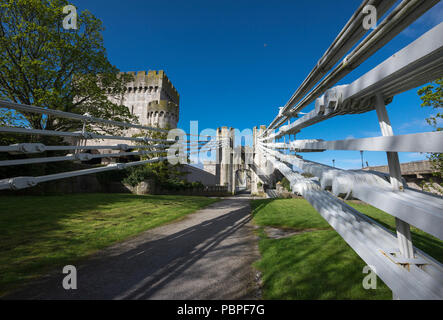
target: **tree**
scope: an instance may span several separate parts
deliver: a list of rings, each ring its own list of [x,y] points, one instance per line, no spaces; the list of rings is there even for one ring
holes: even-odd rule
[[[63,21],[66,16],[62,9],[69,3],[65,0],[2,0],[0,4],[0,99],[68,112],[81,114],[88,113],[93,116],[119,121],[136,122],[136,117],[129,112],[128,108],[117,102],[122,100],[126,84],[131,80],[132,76],[120,74],[118,69],[108,61],[102,35],[103,27],[101,21],[86,10],[78,14],[76,30],[64,30]],[[29,113],[18,113],[0,109],[0,124],[5,125],[24,125],[36,129],[59,130],[68,131],[80,128],[80,122],[71,120]],[[116,132],[105,126],[98,126],[107,132]]]
[[[443,128],[439,126],[443,117],[441,110],[443,107],[443,78],[437,80],[433,83],[422,88],[418,92],[419,96],[423,102],[421,107],[431,107],[437,111],[436,114],[426,119],[429,124],[434,127],[435,131],[441,131]],[[431,160],[436,171],[435,175],[441,179],[443,176],[443,153],[434,153],[429,156],[430,161]]]

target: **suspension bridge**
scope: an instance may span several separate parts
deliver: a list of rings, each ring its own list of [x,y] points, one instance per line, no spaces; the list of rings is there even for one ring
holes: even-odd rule
[[[306,78],[268,126],[261,126],[254,129],[252,152],[248,156],[240,151],[240,163],[235,163],[234,136],[229,128],[220,128],[216,136],[190,144],[183,137],[158,128],[114,121],[0,100],[0,107],[82,122],[84,128],[76,132],[41,130],[23,127],[0,127],[0,132],[40,136],[56,136],[76,141],[73,145],[56,146],[39,143],[24,143],[0,146],[0,152],[29,155],[37,155],[46,151],[65,151],[67,155],[55,157],[34,157],[25,159],[0,161],[0,166],[11,166],[62,161],[87,161],[95,158],[139,156],[146,160],[110,164],[106,166],[40,176],[12,177],[0,181],[0,190],[19,190],[32,187],[44,182],[107,171],[124,169],[149,163],[185,159],[192,154],[215,150],[222,182],[233,195],[238,189],[236,173],[242,170],[251,170],[251,187],[259,183],[266,184],[277,176],[284,176],[290,181],[292,191],[303,196],[341,236],[348,244],[377,274],[392,291],[395,299],[443,299],[443,265],[415,246],[411,238],[410,225],[443,240],[443,198],[424,192],[408,188],[401,176],[398,152],[443,153],[443,132],[432,132],[403,135],[396,135],[390,122],[387,107],[396,95],[440,78],[443,73],[443,22],[433,28],[353,82],[337,85],[344,78],[440,1],[405,0],[397,4],[392,0],[364,0]],[[354,115],[358,122],[358,114],[376,110],[380,128],[380,136],[331,141],[319,139],[299,140],[295,136],[303,129],[340,115]],[[344,170],[303,159],[298,152],[321,152],[328,150],[386,151],[389,173],[359,170]],[[397,233],[392,233],[383,226],[347,205],[340,196],[356,198],[395,217]],[[153,139],[149,133],[143,137],[132,137],[87,131],[94,123],[119,128],[131,128],[151,133],[159,132],[169,136],[164,139]],[[364,13],[363,8],[368,5],[376,6],[379,17],[386,15],[373,30],[368,31],[363,26]],[[105,145],[85,145],[83,141],[96,140],[112,141]],[[109,153],[90,154],[87,150],[113,150]],[[302,115],[301,111],[313,104],[313,110]],[[301,172],[309,173],[314,178],[306,178]]]

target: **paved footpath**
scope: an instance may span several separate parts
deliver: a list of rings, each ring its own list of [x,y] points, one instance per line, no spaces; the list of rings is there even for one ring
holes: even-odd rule
[[[78,290],[63,290],[62,280],[65,275],[61,271],[57,274],[49,275],[18,292],[5,298],[36,299],[254,299],[256,294],[255,274],[250,264],[259,259],[256,237],[253,233],[251,222],[249,198],[240,196],[225,199],[195,213],[188,215],[185,219],[147,231],[134,238],[106,249],[77,266]]]

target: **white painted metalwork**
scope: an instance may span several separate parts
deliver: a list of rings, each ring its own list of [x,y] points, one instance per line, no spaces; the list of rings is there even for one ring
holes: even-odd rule
[[[443,131],[431,132],[391,136],[386,136],[366,138],[356,139],[350,139],[330,141],[326,141],[318,139],[304,140],[296,140],[289,143],[265,143],[266,146],[277,149],[287,149],[298,152],[315,152],[329,150],[383,151],[398,152],[422,152],[420,153],[432,152],[437,153],[443,149]]]
[[[108,158],[116,158],[134,156],[143,156],[167,153],[172,146],[177,147],[177,151],[192,154],[208,151],[227,146],[228,142],[224,139],[205,141],[198,141],[189,145],[180,140],[164,139],[156,139],[148,137],[136,137],[112,135],[104,135],[86,131],[83,125],[83,130],[75,132],[69,132],[18,127],[10,127],[0,126],[0,132],[63,137],[72,137],[82,140],[95,139],[129,141],[136,143],[143,143],[131,145],[126,144],[91,146],[74,145],[48,146],[41,143],[23,143],[6,146],[0,146],[0,152],[7,152],[11,154],[35,154],[50,151],[75,151],[73,153],[62,156],[31,158],[0,161],[0,167],[64,161],[89,161],[93,159]],[[35,186],[39,183],[112,170],[121,170],[134,166],[175,159],[179,156],[175,155],[125,163],[118,163],[96,168],[66,172],[36,177],[16,177],[0,180],[0,190],[17,190]],[[81,115],[4,101],[0,101],[0,106],[25,112],[45,114],[86,122],[93,124],[99,123],[124,128],[132,128],[151,131],[168,132],[167,130],[142,126],[135,124],[112,121],[93,117],[85,115]],[[94,154],[82,152],[90,150],[118,150],[118,153],[107,153]]]
[[[284,108],[280,110],[277,116],[271,124],[263,133],[268,134],[270,130],[281,125],[311,103],[317,98],[326,90],[331,87],[357,67],[423,14],[441,0],[403,0],[362,42],[357,45],[355,49],[344,58],[341,63],[334,68],[310,93],[305,96],[295,94],[289,101]],[[318,81],[307,79],[309,85],[302,84],[301,88],[312,86]]]
[[[389,102],[393,96],[424,84],[437,78],[443,74],[443,36],[443,22],[412,43],[349,85],[343,85],[326,90],[325,94],[316,100],[315,109],[298,119],[290,125],[282,126],[278,132],[261,138],[265,141],[277,139],[287,134],[297,133],[304,128],[338,115],[363,113],[375,109],[375,99],[377,92],[385,97],[385,102]]]
[[[443,198],[406,187],[402,178],[397,152],[426,152],[443,153],[443,132],[429,132],[395,136],[391,127],[386,107],[397,94],[420,86],[441,77],[443,73],[443,23],[438,25],[352,83],[333,87],[344,77],[439,1],[401,1],[393,11],[326,76],[328,70],[319,70],[320,61],[284,107],[279,108],[277,116],[255,141],[255,153],[266,158],[269,163],[289,180],[293,191],[305,197],[312,205],[359,255],[365,262],[376,267],[376,272],[392,290],[395,297],[403,299],[443,299],[443,265],[415,247],[411,237],[409,225],[414,226],[438,238],[443,241]],[[327,141],[318,139],[275,142],[287,135],[294,135],[309,126],[339,115],[364,113],[376,109],[382,133],[381,137]],[[389,166],[389,174],[371,171],[341,169],[306,160],[299,156],[288,152],[320,152],[327,150],[365,150],[386,152]],[[341,195],[347,198],[351,195],[395,217],[397,234],[393,234],[371,219],[348,206],[337,197]],[[314,109],[291,123],[283,125],[314,101]],[[337,61],[346,54],[346,50],[335,52],[330,59]],[[293,170],[311,173],[315,178],[308,179]],[[358,17],[355,13],[344,30],[349,30],[349,24]],[[354,45],[359,39],[347,40]],[[330,48],[322,59],[329,56]],[[343,32],[337,37],[343,39]]]
[[[323,190],[318,182],[304,177],[277,159],[271,151],[260,147],[268,159],[290,182],[291,188],[303,196],[328,222],[356,252],[366,263],[375,267],[377,274],[392,290],[399,299],[443,299],[443,265],[417,248],[414,248],[415,256],[411,259],[406,259],[397,253],[397,239],[394,234],[376,222],[346,204],[341,200],[327,191]],[[291,161],[297,157],[290,157]],[[282,155],[282,159],[286,158]]]
[[[362,26],[363,16],[362,9],[367,5],[375,5],[380,17],[395,4],[395,0],[364,0],[358,9],[301,85],[267,128],[262,128],[254,138],[254,157],[250,167],[260,181],[273,183],[268,169],[277,170],[289,180],[292,190],[306,198],[368,265],[376,266],[376,272],[391,289],[396,297],[403,299],[443,299],[443,265],[414,246],[409,229],[409,224],[443,240],[443,198],[407,188],[403,185],[397,152],[443,152],[443,131],[394,136],[386,108],[395,95],[443,76],[443,22],[349,85],[335,85],[439,1],[435,0],[403,0],[359,43],[366,33]],[[75,152],[62,156],[0,161],[0,166],[7,166],[60,161],[86,161],[96,158],[110,157],[139,156],[177,151],[188,155],[222,148],[222,165],[228,168],[226,172],[232,171],[231,151],[234,138],[200,141],[188,143],[178,140],[106,135],[85,131],[86,123],[98,124],[166,133],[166,130],[36,107],[0,100],[0,107],[70,119],[83,123],[83,131],[68,132],[12,127],[0,127],[0,132],[68,137],[80,140],[97,139],[130,141],[141,145],[116,144],[96,146],[47,146],[41,143],[23,143],[0,147],[0,152],[29,155],[52,151]],[[294,135],[302,129],[338,115],[363,113],[376,109],[383,137],[326,141],[317,139],[274,142],[282,137]],[[306,160],[296,154],[285,154],[278,150],[308,152],[331,150],[365,150],[386,152],[389,166],[389,174],[359,170],[345,170]],[[168,156],[126,163],[118,163],[100,167],[35,177],[16,177],[0,180],[0,190],[18,190],[31,187],[43,182],[112,170],[118,170],[154,162],[178,159],[175,154]],[[338,199],[340,195],[357,198],[395,217],[397,224],[397,235]],[[292,123],[284,124],[313,102],[314,109]],[[112,150],[121,152],[92,155],[85,152],[92,150]],[[230,190],[235,190],[235,186],[228,174],[225,178]],[[307,179],[293,168],[312,174],[315,178]]]
[[[11,102],[9,101],[0,100],[0,108],[4,108],[13,109],[19,111],[42,114],[51,115],[56,117],[63,118],[85,122],[93,123],[97,123],[126,128],[132,128],[152,131],[163,132],[167,132],[167,130],[135,124],[104,119],[90,116],[91,115],[83,115],[44,108]]]
[[[304,172],[310,173],[318,178],[318,184],[321,189],[330,189],[333,195],[351,195],[400,219],[404,220],[420,229],[433,235],[442,240],[443,240],[443,199],[437,196],[433,196],[416,190],[405,190],[405,192],[396,192],[393,188],[385,175],[361,170],[343,170],[318,163],[302,159],[293,155],[287,155],[277,151],[263,147],[259,147],[266,153],[284,162],[290,163]]]

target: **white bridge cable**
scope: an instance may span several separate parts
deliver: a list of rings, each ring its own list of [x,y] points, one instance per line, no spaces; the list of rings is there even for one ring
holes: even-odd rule
[[[0,108],[6,108],[13,109],[18,111],[34,113],[50,115],[62,118],[70,119],[85,122],[92,122],[99,123],[127,128],[135,128],[145,130],[161,132],[166,132],[169,130],[135,124],[104,119],[95,117],[88,115],[83,115],[44,108],[40,107],[0,100]]]
[[[206,147],[221,147],[228,146],[229,142],[229,139],[219,139],[215,140],[205,141],[202,143],[197,144],[193,143],[179,141],[173,146],[177,146],[177,144],[182,146],[186,146],[189,150],[194,149],[198,149]]]
[[[151,149],[156,148],[160,149],[169,147],[169,145],[162,144],[146,145],[129,145],[125,144],[111,145],[103,145],[72,146],[73,145],[66,146],[47,146],[41,143],[20,143],[7,146],[0,146],[0,152],[7,152],[13,154],[27,154],[42,153],[48,151],[59,151],[82,150],[116,150],[125,151],[133,149]]]
[[[263,146],[273,149],[287,149],[298,152],[316,152],[328,150],[344,150],[397,152],[410,152],[433,153],[443,153],[443,131],[420,133],[392,136],[384,136],[356,139],[358,138],[330,141],[326,141],[319,139],[297,140],[286,143],[263,143]]]
[[[307,95],[292,109],[287,110],[298,101],[291,99],[281,111],[268,128],[263,132],[262,136],[268,134],[270,130],[281,125],[311,103],[329,88],[331,87],[356,68],[418,18],[441,0],[403,0],[366,38],[337,66]]]
[[[50,130],[31,129],[19,127],[0,127],[0,132],[9,133],[29,134],[30,135],[34,134],[50,136],[71,137],[75,137],[87,140],[93,139],[114,140],[123,140],[141,142],[158,142],[175,143],[175,140],[157,139],[150,138],[146,137],[132,137],[122,136],[102,135],[90,132],[81,131],[75,132],[69,132]]]
[[[318,70],[314,69],[268,127],[259,134],[254,143],[256,153],[263,156],[269,165],[284,175],[289,181],[293,191],[303,196],[331,225],[367,264],[375,267],[375,271],[392,290],[397,299],[443,299],[443,265],[412,245],[412,240],[408,234],[410,224],[443,241],[443,197],[409,188],[399,177],[400,185],[391,184],[392,176],[396,176],[393,164],[389,174],[374,171],[354,170],[344,170],[303,159],[297,155],[285,154],[279,151],[314,152],[329,150],[362,150],[387,152],[389,156],[398,152],[443,152],[443,132],[429,132],[396,136],[392,134],[379,137],[326,141],[318,139],[274,142],[286,135],[296,134],[304,128],[338,115],[364,113],[391,102],[394,96],[440,78],[443,72],[443,22],[350,84],[335,86],[339,81],[371,56],[439,1],[404,0],[400,2],[374,30],[367,36],[328,74],[320,81]],[[396,218],[396,235],[368,217],[352,208],[338,198],[339,195],[358,199],[383,211]],[[285,126],[286,121],[298,115],[300,111],[315,101],[315,109]],[[400,249],[402,236],[407,238],[412,254],[407,256]],[[292,165],[315,177],[308,179],[292,170]],[[279,132],[271,133],[276,127],[280,127]],[[379,121],[383,131],[383,119]],[[256,172],[255,164],[250,167]]]
[[[175,156],[171,157],[159,157],[151,159],[126,163],[121,163],[111,164],[103,167],[80,170],[47,175],[36,177],[17,177],[0,180],[0,190],[18,190],[36,186],[38,184],[44,182],[62,179],[91,174],[114,170],[122,170],[131,167],[136,166],[168,160],[177,157]]]
[[[283,154],[277,151],[260,146],[261,150],[272,156],[294,165],[303,171],[316,176],[322,189],[331,188],[331,192],[337,196],[341,194],[349,196],[350,195],[361,200],[426,232],[442,240],[443,240],[443,198],[410,189],[408,192],[394,191],[391,184],[385,179],[384,175],[361,170],[344,170],[314,162],[302,159],[296,156]]]
[[[375,7],[379,17],[383,16],[387,11],[390,8],[395,4],[395,0],[382,1],[363,1],[359,7],[354,13],[347,23],[327,50],[319,60],[317,64],[302,83],[286,104],[281,110],[281,114],[275,118],[269,126],[272,129],[280,119],[281,115],[285,113],[297,102],[306,95],[323,76],[350,50],[367,31],[363,26],[363,20],[365,16],[363,10],[366,6],[371,5]]]
[[[196,146],[200,147],[209,144],[218,144],[225,143],[228,141],[218,140],[213,140],[209,141],[205,141],[197,144],[198,143],[194,143],[184,142],[182,143],[185,144],[189,146]]]
[[[132,156],[140,156],[154,154],[163,153],[168,150],[162,149],[157,149],[159,150],[147,151],[128,152],[114,153],[93,154],[87,153],[81,153],[69,154],[65,156],[61,156],[36,158],[32,158],[13,160],[8,160],[0,161],[0,167],[5,166],[9,166],[30,164],[45,163],[65,161],[89,161],[94,159],[107,158],[112,158]]]
[[[405,260],[397,257],[397,240],[394,234],[373,220],[349,206],[325,190],[320,190],[320,186],[314,181],[294,172],[285,164],[277,160],[274,156],[263,149],[267,159],[290,181],[291,187],[302,195],[328,222],[353,249],[367,264],[375,267],[377,275],[391,288],[398,298],[403,299],[443,299],[443,265],[417,248],[414,248],[416,255],[414,259]],[[408,270],[403,265],[409,265]]]
[[[164,161],[179,158],[175,154],[174,156],[158,157],[157,158],[127,163],[121,163],[113,164],[103,167],[73,171],[36,177],[17,177],[4,179],[0,180],[0,190],[18,190],[35,186],[40,183],[55,180],[90,174],[113,170],[120,170],[135,166],[162,161]],[[95,155],[82,153],[60,157],[35,158],[15,160],[0,161],[0,166],[50,162],[71,160],[86,161],[96,158],[111,157],[117,157],[154,154],[159,153],[164,153],[168,151],[168,149],[160,149],[162,150],[131,152],[123,153],[99,154]],[[196,154],[206,150],[198,150],[189,154]],[[208,151],[211,147],[207,149]]]
[[[279,131],[260,140],[267,141],[279,138],[287,134],[296,133],[306,127],[336,116],[344,114],[356,114],[374,110],[376,105],[375,98],[376,94],[381,94],[388,103],[395,95],[414,88],[436,79],[443,74],[443,36],[443,23],[441,23],[407,46],[349,85],[342,85],[327,90],[325,94],[316,100],[315,109],[288,125],[282,126]]]

